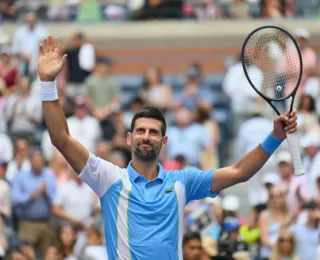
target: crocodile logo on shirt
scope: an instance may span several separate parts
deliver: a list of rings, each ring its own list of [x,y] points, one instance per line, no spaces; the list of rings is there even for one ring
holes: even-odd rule
[[[166,194],[173,192],[173,189],[171,188],[167,188],[165,191]]]

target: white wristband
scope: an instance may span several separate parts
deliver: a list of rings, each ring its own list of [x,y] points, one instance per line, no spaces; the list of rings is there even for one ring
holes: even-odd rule
[[[53,82],[40,82],[40,90],[41,100],[44,101],[53,101],[58,100],[58,93],[56,83],[56,81],[51,81]]]

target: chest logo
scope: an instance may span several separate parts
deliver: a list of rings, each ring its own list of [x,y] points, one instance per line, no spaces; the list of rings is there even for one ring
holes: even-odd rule
[[[165,191],[166,194],[173,192],[173,189],[171,188],[167,188]]]

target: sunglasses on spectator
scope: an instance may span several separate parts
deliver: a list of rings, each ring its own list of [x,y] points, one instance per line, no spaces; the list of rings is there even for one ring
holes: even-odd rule
[[[293,242],[293,238],[292,237],[290,238],[279,238],[279,242],[282,243],[287,242],[291,242],[292,243]]]

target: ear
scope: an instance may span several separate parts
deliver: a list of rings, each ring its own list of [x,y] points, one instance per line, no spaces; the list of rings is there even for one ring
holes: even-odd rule
[[[161,149],[165,149],[167,145],[168,140],[168,136],[166,136],[163,138],[162,145]]]
[[[127,145],[130,146],[131,146],[132,142],[132,136],[131,132],[128,132],[127,135]]]

